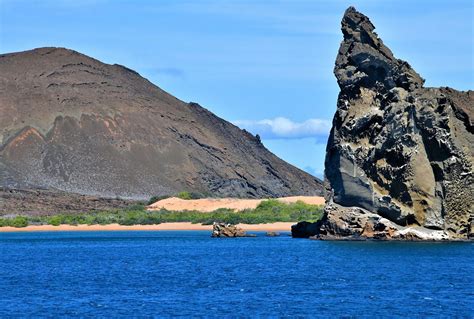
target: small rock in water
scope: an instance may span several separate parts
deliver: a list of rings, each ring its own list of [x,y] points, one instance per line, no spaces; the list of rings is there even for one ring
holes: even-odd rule
[[[270,232],[272,231],[266,233],[267,238],[268,237],[275,237],[280,236],[280,233],[278,232]]]
[[[225,223],[220,223],[214,222],[213,225],[213,231],[211,237],[256,237],[254,236],[248,235],[245,231],[238,227],[234,225]]]

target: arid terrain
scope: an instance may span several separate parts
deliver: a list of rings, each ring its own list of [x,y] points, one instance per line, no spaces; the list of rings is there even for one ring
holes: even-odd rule
[[[137,201],[120,199],[121,198],[102,198],[97,196],[77,194],[54,190],[35,189],[24,190],[5,188],[0,188],[0,216],[11,215],[44,215],[58,213],[77,213],[93,211],[98,211],[114,209],[122,209],[138,203]]]
[[[25,209],[40,211],[56,204],[63,208],[62,202],[67,200],[69,193],[74,198],[84,195],[100,198],[125,198],[135,200],[145,200],[158,195],[172,195],[182,191],[186,191],[221,197],[261,198],[300,195],[322,195],[322,184],[320,180],[280,159],[265,148],[259,138],[216,116],[196,103],[186,103],[165,92],[134,71],[122,66],[106,64],[75,51],[62,48],[40,48],[28,51],[0,55],[0,185],[5,189],[0,198],[0,211],[5,212],[15,206],[17,195],[39,190],[58,193],[44,198],[38,207],[26,203]],[[85,209],[95,205],[84,197]],[[12,197],[7,190],[13,190],[16,195]],[[46,203],[47,198],[51,200],[51,205]]]
[[[191,211],[211,212],[221,208],[231,209],[237,211],[248,209],[255,209],[264,199],[249,199],[227,198],[207,198],[191,200],[185,200],[175,197],[159,200],[155,203],[147,207],[148,210],[156,210],[165,209],[169,211],[182,211],[186,210]],[[294,203],[298,201],[301,201],[307,204],[318,205],[324,205],[324,198],[320,196],[294,196],[290,197],[275,198],[279,201],[286,203]]]

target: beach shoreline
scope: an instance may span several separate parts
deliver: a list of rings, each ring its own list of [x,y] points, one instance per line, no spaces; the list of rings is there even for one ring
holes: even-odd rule
[[[177,222],[175,223],[165,223],[153,225],[133,225],[129,226],[116,224],[100,225],[61,225],[57,226],[49,225],[31,225],[19,228],[13,227],[0,227],[0,233],[13,232],[40,232],[83,231],[194,231],[199,230],[208,231],[212,231],[212,225],[195,224],[188,222]],[[276,223],[260,224],[237,224],[237,226],[248,232],[256,231],[257,232],[291,232],[291,226],[298,222],[274,222]]]

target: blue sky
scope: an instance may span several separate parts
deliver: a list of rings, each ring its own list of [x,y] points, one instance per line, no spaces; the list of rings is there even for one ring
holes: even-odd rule
[[[449,86],[462,90],[473,89],[474,10],[472,1],[451,0],[447,1],[387,1],[375,0],[359,1],[329,0],[325,1],[199,0],[126,1],[88,0],[27,1],[0,0],[0,53],[28,50],[36,47],[55,46],[71,48],[107,63],[118,63],[134,69],[160,87],[183,100],[197,102],[222,117],[261,135],[266,146],[285,160],[320,177],[324,168],[325,143],[335,109],[338,87],[332,72],[337,51],[341,40],[340,21],[345,9],[351,4],[370,17],[379,35],[398,57],[408,61],[426,80],[426,86]]]

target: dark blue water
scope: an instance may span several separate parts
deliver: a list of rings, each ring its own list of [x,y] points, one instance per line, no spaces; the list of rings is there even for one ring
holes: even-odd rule
[[[474,243],[327,242],[296,239],[285,236],[274,238],[263,237],[231,239],[211,239],[208,232],[65,232],[61,233],[20,233],[0,234],[0,317],[12,316],[149,317],[194,316],[225,317],[315,317],[331,316],[378,317],[474,317]]]

